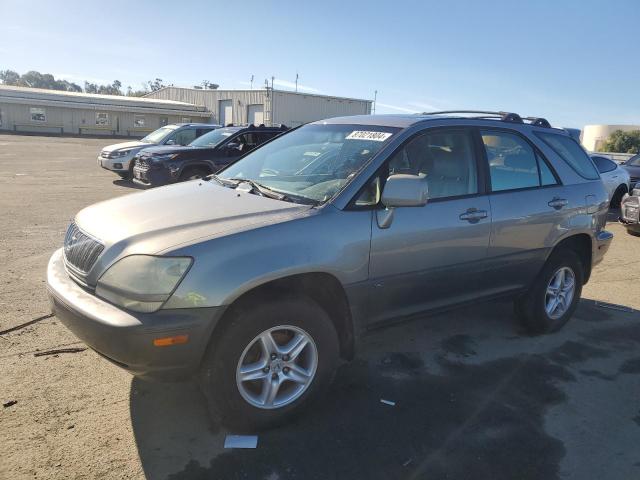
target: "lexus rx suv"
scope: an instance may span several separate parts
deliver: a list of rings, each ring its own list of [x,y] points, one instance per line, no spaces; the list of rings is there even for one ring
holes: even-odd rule
[[[47,285],[54,312],[63,324],[100,355],[136,375],[158,379],[197,377],[214,418],[238,428],[261,428],[282,422],[299,412],[329,386],[339,359],[353,359],[358,339],[369,330],[398,319],[496,297],[512,297],[518,316],[529,331],[536,334],[558,331],[571,317],[594,265],[602,260],[613,237],[605,228],[609,197],[591,158],[568,133],[539,118],[523,119],[515,114],[480,112],[440,112],[425,115],[340,117],[311,123],[284,133],[217,173],[203,178],[116,198],[80,210],[70,225],[62,248],[54,253],[48,264]]]

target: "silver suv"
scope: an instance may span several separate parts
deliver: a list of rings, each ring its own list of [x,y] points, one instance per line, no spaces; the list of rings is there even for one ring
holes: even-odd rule
[[[54,253],[48,265],[48,290],[55,313],[66,326],[101,355],[134,374],[159,379],[198,377],[214,417],[237,427],[266,427],[294,415],[329,385],[339,359],[352,359],[358,338],[372,328],[393,320],[484,299],[507,296],[513,298],[518,316],[532,333],[553,332],[565,324],[574,312],[584,284],[609,247],[613,235],[604,229],[608,206],[607,193],[590,157],[564,130],[551,128],[545,119],[523,119],[514,114],[441,112],[432,115],[342,117],[308,124],[275,138],[215,175],[99,203],[78,212],[67,233],[63,248]]]

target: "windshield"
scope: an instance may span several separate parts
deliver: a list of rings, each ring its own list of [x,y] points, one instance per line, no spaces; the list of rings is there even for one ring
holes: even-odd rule
[[[157,129],[141,139],[142,142],[151,143],[160,143],[171,133],[176,129],[169,127],[162,127]]]
[[[236,132],[238,131],[237,129],[222,128],[211,131],[192,141],[189,145],[193,146],[202,147],[213,147],[221,143]]]
[[[223,171],[220,176],[227,179],[240,178],[250,179],[281,193],[294,195],[320,202],[326,201],[335,195],[382,147],[400,129],[388,127],[332,124],[324,125],[313,124],[304,126],[278,138],[249,154]]]
[[[640,166],[640,154],[637,154],[630,158],[625,164],[625,165],[634,166]]]

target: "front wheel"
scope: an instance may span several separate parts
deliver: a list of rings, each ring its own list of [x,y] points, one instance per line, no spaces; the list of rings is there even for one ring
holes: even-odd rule
[[[327,388],[333,378],[338,358],[338,338],[334,327],[326,312],[314,302],[306,298],[294,298],[278,301],[271,301],[235,309],[227,326],[219,338],[215,339],[204,359],[200,377],[200,383],[213,419],[242,430],[259,429],[280,424],[298,414]]]
[[[581,294],[584,277],[584,270],[580,259],[574,250],[566,249],[561,249],[552,253],[547,262],[527,293],[515,301],[515,312],[530,333],[535,334],[549,333],[557,331],[565,325],[572,315],[576,308]]]

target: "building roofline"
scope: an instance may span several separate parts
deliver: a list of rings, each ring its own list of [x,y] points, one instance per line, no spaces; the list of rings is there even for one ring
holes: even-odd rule
[[[196,112],[204,111],[204,107],[184,102],[169,100],[138,97],[133,97],[122,95],[115,95],[95,94],[80,92],[74,92],[26,87],[6,85],[0,84],[0,98],[6,100],[11,98],[32,101],[36,100],[41,101],[45,101],[60,102],[65,101],[71,104],[75,103],[78,104],[82,103],[91,105],[135,107],[144,108],[151,108],[154,106],[158,108],[187,110]]]
[[[146,94],[145,97],[152,95],[160,91],[171,88],[185,90],[200,92],[234,92],[232,93],[241,92],[243,93],[248,92],[259,92],[265,94],[267,90],[263,88],[259,89],[198,89],[191,87],[169,86],[165,86],[153,92]],[[373,103],[373,100],[363,99],[351,97],[347,97],[304,92],[298,92],[287,90],[274,89],[273,92],[278,93],[282,93],[294,95],[308,96],[351,101]],[[270,87],[267,91],[272,91]]]

